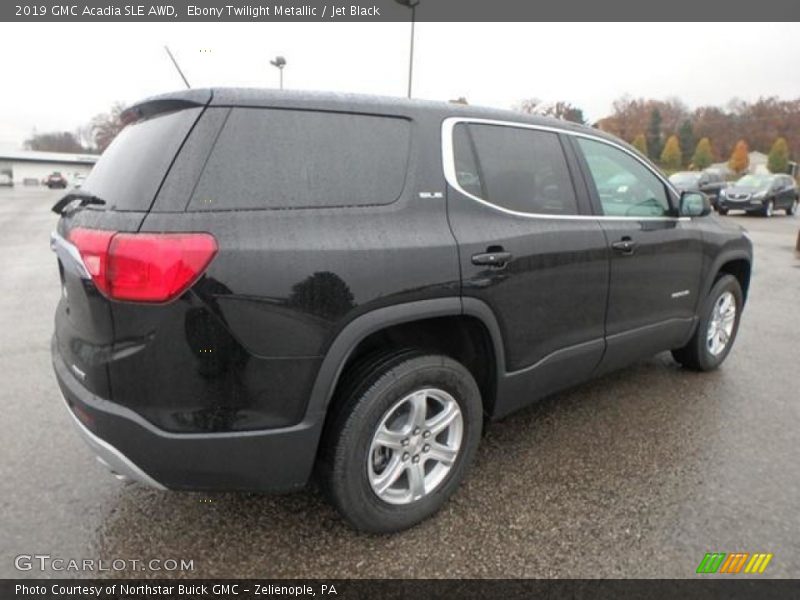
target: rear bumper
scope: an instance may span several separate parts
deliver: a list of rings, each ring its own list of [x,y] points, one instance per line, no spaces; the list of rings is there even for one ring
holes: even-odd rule
[[[112,445],[92,433],[75,415],[68,407],[69,413],[72,418],[81,437],[95,454],[98,461],[116,476],[125,480],[133,480],[157,489],[168,489],[152,478],[120,451]]]
[[[68,370],[54,343],[51,348],[54,371],[69,411],[82,437],[100,460],[116,474],[161,489],[220,491],[229,490],[284,492],[301,488],[307,483],[313,467],[323,419],[306,420],[292,427],[258,431],[178,434],[164,431],[156,427],[131,410],[99,397],[87,390]]]

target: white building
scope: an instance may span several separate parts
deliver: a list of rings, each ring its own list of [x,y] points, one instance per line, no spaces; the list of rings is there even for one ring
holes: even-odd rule
[[[748,167],[745,173],[760,174],[769,174],[769,171],[767,167],[768,155],[757,151],[752,151],[748,153],[749,161]],[[727,160],[726,162],[715,163],[710,165],[709,169],[717,170],[727,176],[732,176],[733,172],[728,166]]]
[[[81,179],[86,177],[99,157],[94,155],[53,152],[23,151],[14,151],[10,152],[0,152],[0,173],[7,173],[13,181],[15,186],[31,186],[42,185],[42,181],[53,172],[60,172],[67,180],[70,185],[74,185]]]

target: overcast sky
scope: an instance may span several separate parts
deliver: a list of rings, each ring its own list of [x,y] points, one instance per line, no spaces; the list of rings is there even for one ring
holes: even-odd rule
[[[116,101],[128,103],[153,94],[181,88],[182,83],[162,47],[168,43],[193,86],[277,86],[277,72],[268,60],[279,54],[286,57],[285,84],[287,88],[345,91],[405,96],[409,37],[409,23],[333,23],[280,24],[264,23],[162,23],[20,24],[0,23],[0,56],[4,57],[0,77],[0,149],[16,149],[32,131],[73,130]],[[677,96],[692,107],[704,104],[724,105],[734,96],[751,101],[764,94],[787,99],[800,97],[800,24],[657,24],[419,23],[417,27],[414,96],[442,101],[465,95],[471,103],[507,108],[527,96],[549,101],[566,100],[580,107],[591,121],[607,115],[613,100],[624,94],[658,98]]]

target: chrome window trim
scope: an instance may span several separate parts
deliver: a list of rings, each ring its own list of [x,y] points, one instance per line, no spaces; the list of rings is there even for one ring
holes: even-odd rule
[[[581,137],[617,148],[632,157],[660,180],[668,190],[680,196],[670,182],[633,152],[621,145],[599,136],[542,125],[510,121],[468,117],[447,117],[442,123],[441,136],[443,172],[447,183],[461,194],[477,202],[495,210],[511,215],[526,218],[566,220],[649,221],[691,221],[691,217],[659,216],[639,216],[581,215],[563,215],[521,212],[505,208],[478,197],[461,188],[457,180],[454,156],[453,131],[458,123],[469,123],[510,127],[543,131],[576,137]]]

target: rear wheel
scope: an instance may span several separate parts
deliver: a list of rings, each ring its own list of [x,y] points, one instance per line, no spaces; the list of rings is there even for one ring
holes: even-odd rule
[[[734,342],[738,329],[743,301],[743,296],[740,284],[734,276],[726,274],[720,277],[714,284],[702,306],[699,322],[692,338],[684,347],[672,351],[673,358],[685,367],[700,371],[707,371],[715,369],[725,360]]]
[[[479,390],[471,374],[463,365],[445,356],[401,353],[385,360],[373,360],[368,368],[359,370],[359,380],[350,385],[333,421],[326,427],[320,463],[321,483],[333,503],[346,520],[357,529],[378,533],[394,532],[413,526],[435,513],[454,492],[464,477],[476,451],[481,434],[483,414]]]

